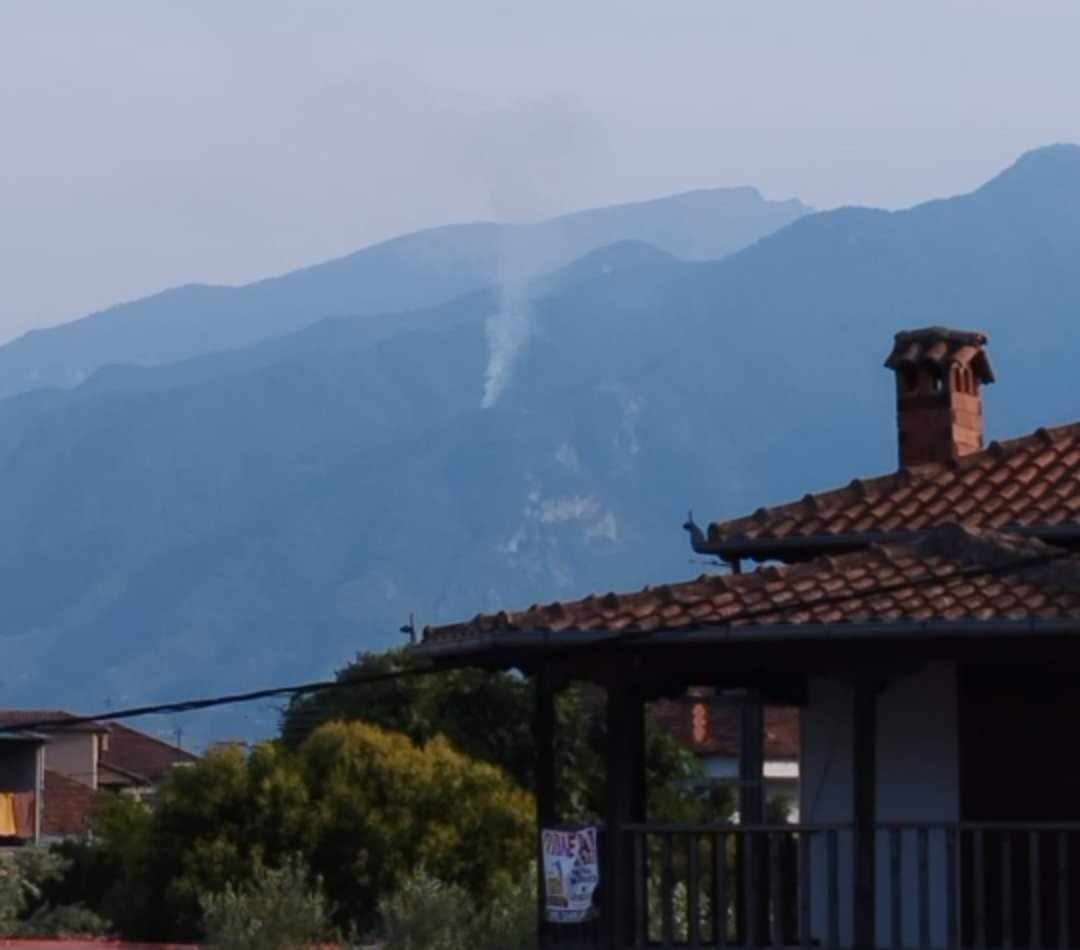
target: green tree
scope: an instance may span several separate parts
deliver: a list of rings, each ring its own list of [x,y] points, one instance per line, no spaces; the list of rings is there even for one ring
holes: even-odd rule
[[[114,917],[125,935],[145,939],[192,939],[200,936],[208,895],[248,895],[258,868],[284,868],[295,854],[325,883],[327,895],[339,911],[338,923],[372,924],[378,901],[420,866],[477,897],[496,892],[528,865],[534,844],[532,798],[496,767],[470,759],[439,736],[421,747],[406,736],[365,723],[332,723],[318,729],[292,753],[276,743],[261,744],[249,753],[239,747],[216,748],[192,766],[175,770],[163,784],[152,812],[130,807],[104,810],[96,828],[98,842],[84,861],[110,871],[114,881],[103,903],[110,907],[128,902],[147,912]]]
[[[285,743],[295,749],[319,726],[332,721],[363,721],[406,734],[422,745],[440,734],[465,755],[499,766],[523,788],[533,791],[536,748],[532,729],[534,701],[532,683],[513,673],[466,669],[372,684],[361,682],[367,675],[421,669],[421,663],[402,648],[381,653],[364,653],[336,675],[340,683],[356,682],[355,688],[327,690],[292,701],[283,716],[282,733]],[[602,816],[604,805],[606,719],[603,689],[578,682],[559,692],[556,702],[555,756],[558,780],[557,812],[567,817]],[[693,756],[653,722],[646,721],[646,780],[652,800],[672,817],[686,804],[681,789],[700,772]]]
[[[297,753],[307,787],[311,790],[316,836],[311,853],[312,867],[324,876],[330,896],[367,924],[381,896],[392,893],[407,876],[423,867],[440,880],[463,887],[477,898],[495,893],[527,867],[534,847],[533,800],[497,768],[465,757],[440,736],[419,747],[405,737],[364,723],[332,723],[318,729]]]
[[[333,721],[365,721],[409,736],[421,745],[439,735],[445,735],[458,750],[474,758],[500,766],[523,787],[531,786],[535,746],[532,731],[532,691],[528,680],[514,674],[473,669],[449,670],[377,683],[362,683],[363,678],[378,674],[418,671],[425,666],[401,648],[380,653],[364,653],[336,675],[339,684],[357,683],[356,687],[327,690],[295,699],[286,710],[282,724],[282,738],[289,748],[297,748],[320,726]]]

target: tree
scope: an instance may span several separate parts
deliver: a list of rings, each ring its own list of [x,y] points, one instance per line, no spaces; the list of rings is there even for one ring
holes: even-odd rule
[[[356,687],[324,691],[294,700],[283,715],[282,734],[286,744],[296,749],[313,730],[328,722],[364,721],[407,734],[422,745],[440,734],[465,755],[499,766],[524,789],[534,791],[535,739],[532,731],[534,698],[531,682],[514,673],[469,669],[444,671],[424,676],[371,684],[361,682],[369,675],[420,669],[420,662],[402,648],[380,653],[364,653],[336,675],[339,683],[356,682]],[[603,689],[585,684],[573,684],[559,693],[556,702],[555,754],[558,777],[557,812],[568,817],[600,816],[604,811],[606,720]],[[677,813],[682,787],[700,772],[693,756],[650,720],[646,724],[646,780],[653,800],[661,804],[665,813]]]
[[[294,700],[283,715],[282,738],[288,747],[296,748],[321,725],[336,721],[365,721],[409,736],[420,745],[442,734],[460,751],[476,759],[498,765],[525,788],[531,787],[535,744],[532,733],[532,691],[528,680],[510,673],[468,669],[451,670],[371,684],[361,682],[366,676],[423,669],[421,663],[401,648],[381,653],[364,653],[337,674],[339,684],[357,683],[356,687],[326,690]]]
[[[403,736],[363,723],[335,723],[321,727],[299,749],[299,763],[311,795],[316,831],[311,853],[312,867],[324,876],[330,896],[366,922],[382,898],[420,867],[442,881],[460,886],[479,899],[501,890],[527,867],[535,846],[532,799],[496,767],[467,758],[440,736],[419,747]]]
[[[276,743],[260,744],[249,753],[239,746],[213,749],[199,762],[173,772],[160,789],[154,811],[107,811],[96,828],[99,865],[115,869],[114,895],[127,895],[147,913],[116,922],[126,935],[142,939],[194,939],[201,935],[208,895],[257,895],[256,869],[285,869],[296,854],[325,886],[327,897],[337,907],[339,924],[372,925],[379,900],[420,867],[480,899],[498,890],[528,865],[534,847],[532,798],[496,767],[470,759],[438,737],[421,746],[406,736],[363,723],[330,723],[316,730],[293,752]]]

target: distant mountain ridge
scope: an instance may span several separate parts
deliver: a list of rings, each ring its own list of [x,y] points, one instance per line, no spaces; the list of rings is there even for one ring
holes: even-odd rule
[[[797,201],[767,201],[753,187],[696,191],[653,200],[582,211],[532,224],[466,223],[425,230],[373,245],[344,257],[238,287],[190,284],[117,306],[61,326],[30,332],[0,348],[0,397],[33,388],[76,385],[99,367],[110,364],[159,365],[227,348],[240,347],[301,328],[327,316],[386,314],[429,307],[507,280],[522,280],[557,268],[591,251],[621,240],[643,240],[686,260],[718,258],[743,248],[812,210]]]
[[[497,293],[484,289],[403,314],[335,317],[251,346],[161,367],[106,367],[75,389],[29,392],[0,402],[0,627],[5,656],[0,698],[5,705],[59,705],[78,709],[252,687],[323,675],[362,648],[389,646],[411,612],[421,623],[456,619],[487,610],[683,578],[701,572],[679,527],[690,505],[701,520],[724,518],[895,468],[894,387],[881,364],[896,329],[938,323],[987,331],[998,382],[985,390],[988,439],[1080,418],[1074,368],[1080,355],[1080,148],[1064,146],[1033,152],[975,192],[897,212],[851,208],[809,215],[722,260],[690,262],[632,240],[603,247],[527,284],[531,331],[502,397],[492,409],[480,409],[487,352],[486,322],[500,305]],[[272,729],[272,710],[260,722],[228,720],[231,732]],[[191,719],[186,733],[211,735],[214,719]]]

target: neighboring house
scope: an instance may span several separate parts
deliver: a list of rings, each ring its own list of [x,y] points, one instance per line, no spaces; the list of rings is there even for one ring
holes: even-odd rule
[[[737,793],[740,786],[740,753],[742,725],[739,707],[715,696],[715,691],[699,688],[678,699],[659,699],[648,706],[648,715],[698,759],[704,774],[703,786],[722,787]],[[789,807],[789,819],[798,820],[799,776],[799,710],[794,707],[768,707],[763,710],[764,724],[763,767],[766,801],[774,804],[782,799]]]
[[[127,794],[150,800],[170,769],[195,762],[197,757],[157,738],[118,723],[81,723],[70,713],[60,710],[0,710],[0,727],[11,731],[0,732],[0,833],[4,830],[5,794],[24,797],[32,795],[33,835],[0,836],[0,845],[85,835],[89,830],[95,798],[99,790]]]
[[[520,669],[536,688],[537,816],[541,827],[582,817],[556,814],[555,693],[564,683],[585,680],[607,689],[607,797],[603,824],[600,917],[577,930],[542,923],[540,947],[677,947],[980,948],[1080,946],[1080,760],[1069,754],[1080,718],[1080,422],[983,446],[982,387],[994,381],[982,334],[933,327],[898,334],[885,365],[895,373],[899,470],[701,529],[687,524],[695,551],[728,561],[731,571],[644,589],[479,616],[470,621],[426,629],[417,653],[439,663]],[[649,702],[699,688],[743,696],[744,719],[762,724],[761,706],[797,705],[800,731],[800,825],[767,824],[763,796],[764,726],[744,730],[740,761],[740,824],[681,826],[650,817],[644,779],[643,713]],[[802,442],[792,445],[793,465],[801,452],[830,450]],[[771,562],[744,574],[746,561]]]
[[[98,778],[99,787],[112,791],[122,791],[144,799],[151,798],[164,778],[176,767],[190,765],[197,761],[197,756],[163,740],[116,722],[108,722],[105,749],[100,759]]]
[[[0,733],[0,848],[38,841],[41,835],[41,804],[45,779],[44,760],[45,737],[34,732],[20,731]]]

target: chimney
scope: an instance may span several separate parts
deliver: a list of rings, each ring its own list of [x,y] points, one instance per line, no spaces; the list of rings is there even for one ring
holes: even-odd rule
[[[987,337],[983,333],[931,327],[897,333],[892,351],[884,364],[896,374],[899,465],[905,467],[947,462],[983,448],[983,416],[980,386],[995,381],[985,348]]]

